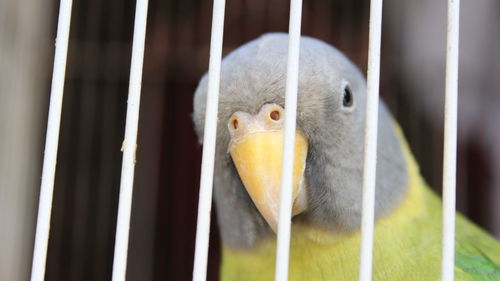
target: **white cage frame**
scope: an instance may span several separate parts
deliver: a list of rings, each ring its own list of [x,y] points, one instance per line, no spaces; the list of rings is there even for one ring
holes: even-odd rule
[[[58,20],[57,35],[46,140],[31,277],[31,281],[44,281],[58,146],[72,5],[72,0],[61,0]],[[136,149],[147,16],[148,0],[137,0],[136,7],[125,134],[122,148],[123,156],[119,203],[113,267],[113,281],[121,281],[126,279],[127,256]],[[454,281],[454,254],[457,136],[458,61],[459,55],[459,20],[460,0],[448,0],[448,16],[446,70],[444,146],[443,167],[443,220],[441,281]],[[208,87],[198,213],[193,280],[198,281],[206,280],[215,149],[221,60],[222,54],[225,0],[214,0],[208,81]],[[382,0],[370,0],[369,46],[368,57],[366,122],[362,209],[361,246],[359,280],[368,281],[372,279],[372,263],[377,134],[378,119],[381,31],[382,23]],[[288,281],[288,273],[292,201],[291,194],[294,133],[296,121],[302,0],[291,0],[290,11],[289,40],[286,92],[284,146],[279,218],[276,262],[275,281]]]

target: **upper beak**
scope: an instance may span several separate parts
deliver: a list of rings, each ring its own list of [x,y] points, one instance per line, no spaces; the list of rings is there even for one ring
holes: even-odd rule
[[[283,110],[278,104],[265,104],[257,115],[252,115],[241,112],[234,113],[228,124],[231,135],[231,141],[229,147],[229,151],[241,179],[248,193],[259,211],[274,231],[276,232],[277,228],[280,199],[281,176],[283,147]],[[295,137],[295,150],[293,170],[292,198],[293,202],[292,215],[297,215],[306,209],[307,203],[304,174],[308,145],[307,139],[297,130]]]

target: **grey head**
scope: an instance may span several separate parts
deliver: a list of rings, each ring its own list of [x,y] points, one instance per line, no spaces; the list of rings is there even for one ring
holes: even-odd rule
[[[366,87],[365,79],[359,69],[337,49],[319,40],[303,36],[300,43],[299,82],[297,118],[297,127],[309,142],[304,174],[306,181],[307,209],[294,218],[294,222],[306,223],[334,232],[356,231],[360,228],[361,213]],[[266,104],[272,103],[284,107],[288,40],[288,34],[270,32],[236,49],[223,59],[221,72],[214,186],[214,193],[219,224],[224,245],[245,250],[274,234],[254,204],[243,184],[228,151],[231,137],[227,124],[234,112],[254,114]],[[394,128],[393,120],[385,105],[380,102],[375,214],[377,218],[391,211],[403,197],[407,189],[407,171],[402,149]],[[201,80],[195,94],[193,119],[200,142],[202,142],[207,88],[207,74]]]

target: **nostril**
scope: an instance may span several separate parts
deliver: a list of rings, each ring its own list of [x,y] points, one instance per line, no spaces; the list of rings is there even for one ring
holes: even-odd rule
[[[280,120],[280,112],[276,110],[272,111],[270,114],[270,118],[275,121],[276,121]]]
[[[235,130],[238,129],[238,120],[237,119],[233,119],[232,124],[232,125]]]

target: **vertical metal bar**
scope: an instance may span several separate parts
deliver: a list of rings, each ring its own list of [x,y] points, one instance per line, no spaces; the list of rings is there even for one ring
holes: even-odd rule
[[[202,281],[206,280],[210,223],[211,206],[212,202],[213,180],[216,140],[218,105],[220,82],[220,73],[222,53],[223,39],[225,0],[214,0],[211,36],[208,81],[204,133],[202,162],[200,184],[197,224],[197,228],[193,274],[193,280],[198,281]]]
[[[39,281],[44,280],[50,227],[50,223],[53,195],[60,127],[66,66],[72,6],[72,0],[61,0],[59,13],[53,73],[49,112],[42,175],[35,240],[32,268],[31,277],[31,281]]]
[[[364,146],[365,153],[364,158],[363,183],[362,217],[361,230],[361,242],[360,269],[359,280],[366,281],[371,280],[372,272],[372,254],[373,248],[374,214],[375,189],[376,179],[376,162],[377,142],[378,120],[379,90],[380,64],[381,28],[382,18],[382,0],[371,0],[370,9],[369,40],[367,82],[366,121],[365,129],[366,127]]]
[[[137,145],[137,136],[140,104],[141,88],[146,30],[147,20],[148,0],[137,0],[135,17],[131,64],[128,101],[126,121],[125,136],[122,146],[123,156],[119,201],[117,224],[115,243],[112,280],[117,281],[125,280],[126,274],[130,221],[132,201],[135,163],[136,161],[135,156]]]
[[[457,110],[458,88],[458,71],[459,49],[459,14],[460,0],[448,0],[448,7],[447,49],[446,64],[445,117],[444,132],[443,180],[443,222],[442,245],[442,281],[452,281],[454,277],[455,210],[456,198],[456,169],[457,147]]]
[[[288,54],[287,73],[285,101],[284,142],[282,164],[282,179],[280,193],[280,202],[277,241],[277,246],[275,280],[280,281],[285,281],[288,279],[291,223],[292,193],[295,134],[296,128],[296,118],[298,87],[299,67],[299,56],[301,29],[302,0],[291,0],[290,13]]]

